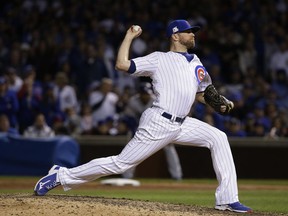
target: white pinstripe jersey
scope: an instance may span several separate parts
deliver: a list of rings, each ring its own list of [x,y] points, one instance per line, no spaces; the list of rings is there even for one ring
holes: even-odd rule
[[[198,57],[195,54],[191,61],[188,61],[186,57],[181,53],[169,51],[170,52],[154,52],[146,56],[140,57],[133,59],[137,70],[131,75],[138,76],[147,76],[151,77],[156,99],[153,104],[154,106],[159,107],[169,113],[180,117],[188,114],[194,102],[195,98],[197,92],[203,92],[208,85],[211,84],[211,79]]]

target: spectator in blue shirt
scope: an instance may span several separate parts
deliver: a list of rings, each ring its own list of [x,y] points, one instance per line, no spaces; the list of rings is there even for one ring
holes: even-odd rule
[[[18,100],[16,94],[16,92],[11,90],[8,90],[8,84],[6,78],[2,76],[1,78],[0,76],[0,114],[4,114],[8,117],[11,127],[16,127],[18,122],[17,121],[17,114],[19,107]]]
[[[228,123],[228,128],[226,129],[226,133],[228,137],[245,137],[247,136],[245,131],[243,130],[241,122],[239,119],[233,117],[233,119],[232,117]]]
[[[55,97],[54,93],[53,92],[54,85],[51,83],[47,83],[43,89],[43,94],[42,99],[40,102],[40,112],[44,114],[48,126],[52,127],[54,123],[55,118],[59,118],[63,121],[65,119],[65,115],[60,109],[60,103],[59,98]]]
[[[1,114],[0,117],[0,133],[5,133],[15,135],[19,135],[19,133],[17,129],[16,128],[12,128],[10,125],[9,119],[8,118],[5,114]]]
[[[17,96],[18,96],[20,110],[22,110],[18,113],[19,129],[19,130],[22,135],[23,130],[29,126],[32,125],[36,116],[40,111],[40,103],[42,99],[42,87],[41,83],[35,80],[36,74],[36,72],[33,66],[29,65],[25,68],[25,73],[24,82],[21,88],[18,92]]]

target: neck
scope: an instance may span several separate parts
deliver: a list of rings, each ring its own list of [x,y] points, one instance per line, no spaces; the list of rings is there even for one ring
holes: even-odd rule
[[[177,52],[187,52],[188,51],[186,47],[184,46],[176,46],[175,44],[171,44],[170,49],[170,51]]]

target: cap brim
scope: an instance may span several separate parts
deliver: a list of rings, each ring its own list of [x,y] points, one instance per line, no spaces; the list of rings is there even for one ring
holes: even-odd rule
[[[193,33],[195,33],[199,31],[200,30],[200,26],[193,26],[191,29]]]
[[[195,33],[199,31],[200,30],[200,26],[192,26],[184,30],[178,32],[182,32],[188,30],[192,30],[193,33]]]

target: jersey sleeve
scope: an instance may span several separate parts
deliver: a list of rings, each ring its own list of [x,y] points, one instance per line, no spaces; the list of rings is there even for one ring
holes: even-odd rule
[[[198,85],[197,93],[204,92],[204,91],[208,85],[212,84],[212,81],[210,76],[207,71],[206,71],[204,79],[200,82],[199,87]]]
[[[150,54],[145,56],[132,59],[135,65],[135,70],[134,72],[130,71],[131,75],[136,76],[151,76],[157,69],[158,61],[159,55],[158,57],[158,52],[154,52]]]
[[[195,53],[194,56],[196,62],[197,60],[199,64],[195,69],[195,75],[197,79],[198,83],[197,93],[204,92],[204,91],[208,85],[212,84],[212,80],[209,74],[206,69],[203,65],[199,58]]]

